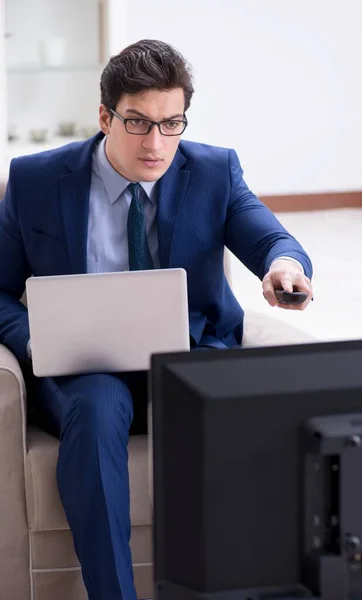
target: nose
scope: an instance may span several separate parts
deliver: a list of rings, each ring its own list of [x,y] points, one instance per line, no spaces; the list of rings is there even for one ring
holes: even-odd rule
[[[163,145],[163,141],[162,136],[159,131],[158,127],[155,125],[149,133],[145,135],[143,140],[142,145],[144,149],[154,151],[161,149]]]

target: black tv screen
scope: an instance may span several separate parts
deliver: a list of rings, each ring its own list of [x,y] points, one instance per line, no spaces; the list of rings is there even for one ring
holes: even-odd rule
[[[312,597],[330,586],[337,600],[349,597],[357,597],[362,588],[358,549],[352,555],[340,536],[362,536],[362,456],[358,438],[362,428],[362,341],[351,341],[268,348],[177,353],[153,356],[150,379],[153,414],[153,442],[155,578],[159,600],[220,600],[289,597]],[[353,521],[355,531],[345,532],[338,520],[341,509],[336,499],[339,493],[333,475],[340,467],[345,445],[340,435],[354,437],[348,450],[354,448],[356,458],[348,479],[350,487],[361,502]],[[313,417],[329,417],[335,418],[323,428]],[[270,595],[253,595],[253,590],[267,589]],[[324,435],[336,441],[325,445]]]

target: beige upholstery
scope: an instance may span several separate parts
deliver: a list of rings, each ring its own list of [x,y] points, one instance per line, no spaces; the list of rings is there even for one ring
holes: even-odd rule
[[[0,480],[1,484],[0,503],[0,600],[7,600],[65,600],[87,600],[72,539],[56,487],[55,470],[59,445],[56,439],[34,427],[25,428],[25,406],[26,396],[23,378],[18,363],[9,350],[0,345]],[[147,436],[133,436],[129,445],[129,462],[131,497],[132,537],[131,542],[136,586],[139,598],[149,598],[153,596],[152,572],[152,515],[148,492]]]
[[[65,514],[57,491],[55,473],[59,444],[57,439],[33,427],[28,429],[27,436],[27,443],[28,449],[26,461],[26,497],[29,528],[34,532],[65,530],[69,529]],[[131,436],[129,446],[129,461],[131,504],[131,520],[134,527],[151,525],[152,520],[151,505],[143,500],[147,495],[147,479],[148,475],[147,454],[147,441],[146,436]]]
[[[5,196],[6,186],[6,181],[5,177],[0,175],[0,200]]]
[[[10,351],[0,345],[0,575],[0,600],[86,600],[86,595],[72,539],[56,486],[55,470],[58,451],[58,440],[34,427],[26,428],[26,396],[23,378],[18,363]],[[150,465],[146,436],[134,436],[129,442],[129,461],[131,497],[132,536],[131,543],[136,587],[139,599],[153,597],[152,569],[152,512],[148,484]],[[245,345],[258,345],[292,343],[310,341],[310,337],[294,328],[258,315],[248,314],[246,320]],[[230,278],[230,264],[226,257],[225,270]]]

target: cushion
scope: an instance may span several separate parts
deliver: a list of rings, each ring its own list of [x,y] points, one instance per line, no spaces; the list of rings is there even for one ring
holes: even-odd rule
[[[69,528],[59,495],[56,482],[56,467],[58,455],[59,441],[55,438],[35,427],[29,427],[27,438],[28,448],[25,467],[26,485],[26,496],[29,526],[33,532],[60,530],[64,530]],[[148,494],[148,471],[147,436],[131,436],[129,444],[129,459],[131,510],[131,518],[132,526],[152,524],[152,512]]]
[[[250,310],[246,310],[245,315],[243,343],[242,344],[243,348],[258,346],[262,347],[269,346],[290,345],[311,343],[319,341],[313,335],[294,326],[263,313]]]

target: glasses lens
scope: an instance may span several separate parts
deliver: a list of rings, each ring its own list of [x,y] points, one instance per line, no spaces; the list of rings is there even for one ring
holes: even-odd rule
[[[184,122],[182,121],[174,120],[176,121],[164,121],[160,124],[161,132],[164,135],[180,135],[184,130],[186,126]]]
[[[149,132],[151,123],[149,121],[141,119],[128,119],[125,124],[127,132],[131,134],[138,135],[143,135]],[[166,136],[178,135],[182,134],[186,127],[186,123],[182,121],[177,120],[173,121],[161,121],[160,127],[161,133]]]
[[[140,119],[131,119],[126,121],[126,129],[128,133],[141,135],[147,133],[149,129],[150,123],[147,121]]]

